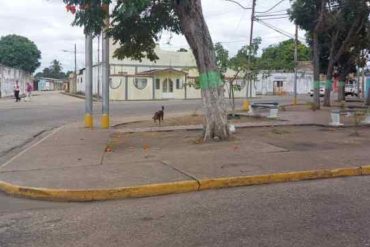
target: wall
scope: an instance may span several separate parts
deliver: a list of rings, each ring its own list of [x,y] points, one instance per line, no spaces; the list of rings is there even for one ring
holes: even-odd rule
[[[283,86],[281,89],[282,94],[287,94],[291,95],[294,94],[294,73],[288,73],[272,72],[268,77],[263,78],[262,72],[258,77],[258,80],[257,80],[255,89],[257,94],[267,95],[271,95],[278,92],[273,88],[276,87],[276,81],[283,81]],[[297,94],[307,94],[313,87],[313,77],[312,72],[298,72],[297,89]]]
[[[141,89],[136,88],[134,84],[135,78],[133,77],[129,77],[131,78],[128,78],[127,88],[128,92],[128,100],[148,100],[152,99],[153,85],[153,81],[151,77],[138,77],[138,79],[146,79],[147,81],[145,88]]]
[[[110,93],[110,99],[113,100],[126,100],[126,83],[128,83],[128,77],[126,76],[112,76],[111,79],[109,91]]]
[[[32,78],[31,74],[28,73],[18,69],[11,68],[6,66],[0,65],[0,96],[3,97],[13,96],[14,94],[14,89],[15,81],[18,80],[19,82],[20,88],[20,92],[22,95],[25,91],[25,86],[27,82],[31,82],[32,84]]]
[[[167,98],[184,99],[186,94],[186,99],[197,99],[201,98],[201,90],[189,85],[180,89],[176,89],[176,79],[179,78],[183,84],[188,84],[195,78],[199,76],[194,57],[191,52],[164,51],[156,47],[156,53],[160,59],[154,62],[144,58],[141,62],[129,59],[119,60],[111,56],[118,46],[111,44],[110,49],[111,54],[110,59],[110,72],[111,76],[110,85],[110,100],[148,100],[153,99],[153,87],[155,87],[155,79],[160,79],[160,90],[154,88],[154,99],[160,99]],[[257,81],[251,83],[239,81],[241,90],[234,91],[235,97],[237,98],[254,97],[258,94],[269,95],[276,93],[283,94],[294,94],[294,73],[285,73],[273,72],[268,76],[264,78],[263,73],[259,74]],[[312,72],[299,72],[297,93],[300,94],[305,94],[313,87],[313,79]],[[94,66],[93,71],[93,94],[101,93],[101,66]],[[172,94],[163,94],[162,87],[164,78],[171,78],[174,84],[174,89]],[[137,89],[134,84],[136,78],[147,78],[147,86],[143,89]],[[153,70],[170,69],[186,72],[177,74],[172,72],[168,74],[164,73],[149,73]],[[84,75],[80,75],[77,85],[77,91],[85,92],[85,84],[80,80],[84,81]],[[229,69],[226,73],[226,78],[234,78],[235,72]],[[283,85],[277,93],[276,89],[276,80],[282,81]],[[225,97],[228,99],[230,90],[228,83],[225,86]]]

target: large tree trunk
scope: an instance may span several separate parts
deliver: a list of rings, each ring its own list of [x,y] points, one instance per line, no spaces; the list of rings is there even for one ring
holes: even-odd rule
[[[334,38],[332,38],[330,53],[330,58],[328,66],[328,70],[326,72],[325,94],[324,97],[324,106],[330,107],[330,96],[332,88],[333,82],[333,78],[334,62],[335,62],[333,58],[334,56],[334,51],[335,43],[334,39],[336,40],[338,36],[336,34]]]
[[[313,55],[314,77],[314,104],[316,108],[316,109],[320,109],[320,50],[319,37],[319,33],[323,31],[322,26],[324,22],[325,14],[325,8],[327,1],[328,0],[321,0],[321,2],[317,2],[316,5],[316,24],[313,30]]]
[[[345,83],[346,77],[345,73],[341,73],[339,78],[338,95],[338,100],[339,102],[344,101],[345,101]]]
[[[313,36],[313,55],[314,75],[314,93],[313,98],[314,102],[313,102],[316,108],[316,109],[320,109],[320,58],[319,47],[318,32],[315,30],[314,29]]]
[[[323,105],[327,107],[330,107],[331,105],[331,99],[332,83],[332,77],[330,76],[331,77],[327,77],[327,79],[325,87],[324,103]]]
[[[204,141],[209,141],[215,138],[222,140],[225,140],[230,136],[227,118],[226,106],[224,98],[224,86],[219,73],[216,62],[216,58],[213,43],[206,23],[203,14],[202,9],[201,0],[173,0],[175,10],[179,18],[182,31],[186,38],[192,50],[196,60],[199,73],[204,114],[206,121],[204,131]]]
[[[367,89],[367,90],[366,105],[369,106],[370,106],[370,88]],[[365,88],[364,90],[366,90]]]
[[[339,102],[344,101],[345,101],[345,81],[341,79],[339,82],[338,93],[338,100]]]

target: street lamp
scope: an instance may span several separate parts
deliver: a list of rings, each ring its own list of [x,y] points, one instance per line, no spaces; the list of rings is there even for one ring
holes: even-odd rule
[[[74,53],[74,85],[73,87],[69,89],[71,93],[76,93],[77,81],[77,54],[76,43],[74,46],[74,51],[62,50],[64,52]]]

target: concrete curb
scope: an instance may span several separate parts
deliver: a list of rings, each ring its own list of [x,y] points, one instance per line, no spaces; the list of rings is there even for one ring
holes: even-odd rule
[[[203,127],[196,125],[185,125],[183,126],[176,126],[158,127],[136,128],[126,128],[128,129],[120,128],[122,129],[115,128],[114,131],[121,133],[131,133],[154,132],[168,132],[186,130],[186,131],[203,130]],[[282,123],[270,123],[272,124],[250,125],[246,126],[235,124],[236,129],[255,128],[263,128],[270,127],[268,128],[279,127],[316,127],[331,128],[335,129],[340,128],[352,128],[357,126],[354,125],[333,126],[324,124],[306,123],[290,123],[286,124]],[[360,128],[366,128],[370,127],[370,124],[360,124],[356,127]]]
[[[38,188],[16,185],[2,181],[0,181],[0,190],[10,195],[18,196],[27,198],[54,201],[78,202],[95,201],[100,201],[129,198],[135,198],[174,194],[207,190],[216,189],[265,184],[269,184],[310,180],[333,178],[343,177],[364,176],[370,175],[370,166],[363,166],[361,167],[354,167],[334,169],[329,169],[268,174],[264,175],[232,177],[182,181],[170,183],[153,184],[105,189],[97,189],[75,190],[60,189]]]
[[[61,92],[62,95],[64,95],[77,98],[81,99],[85,99],[85,96],[76,94],[69,93],[65,92]],[[99,100],[97,98],[93,97],[93,102],[99,102]]]

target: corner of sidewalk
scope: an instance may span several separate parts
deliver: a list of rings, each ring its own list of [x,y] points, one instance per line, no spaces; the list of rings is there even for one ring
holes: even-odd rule
[[[83,127],[81,122],[75,122],[63,126],[55,130],[4,164],[0,166],[0,189],[8,194],[35,199],[63,201],[93,201],[140,197],[199,191],[203,190],[276,183],[350,176],[359,176],[370,175],[370,166],[366,166],[332,169],[324,169],[244,176],[199,178],[156,160],[139,160],[134,158],[135,154],[127,153],[125,166],[121,165],[122,155],[118,154],[111,158],[107,165],[103,165],[103,158],[106,153],[105,149],[112,133],[116,133],[115,129],[105,129],[96,128],[92,131]],[[147,116],[124,119],[124,122],[146,120]],[[121,119],[113,119],[112,124],[119,123]]]

